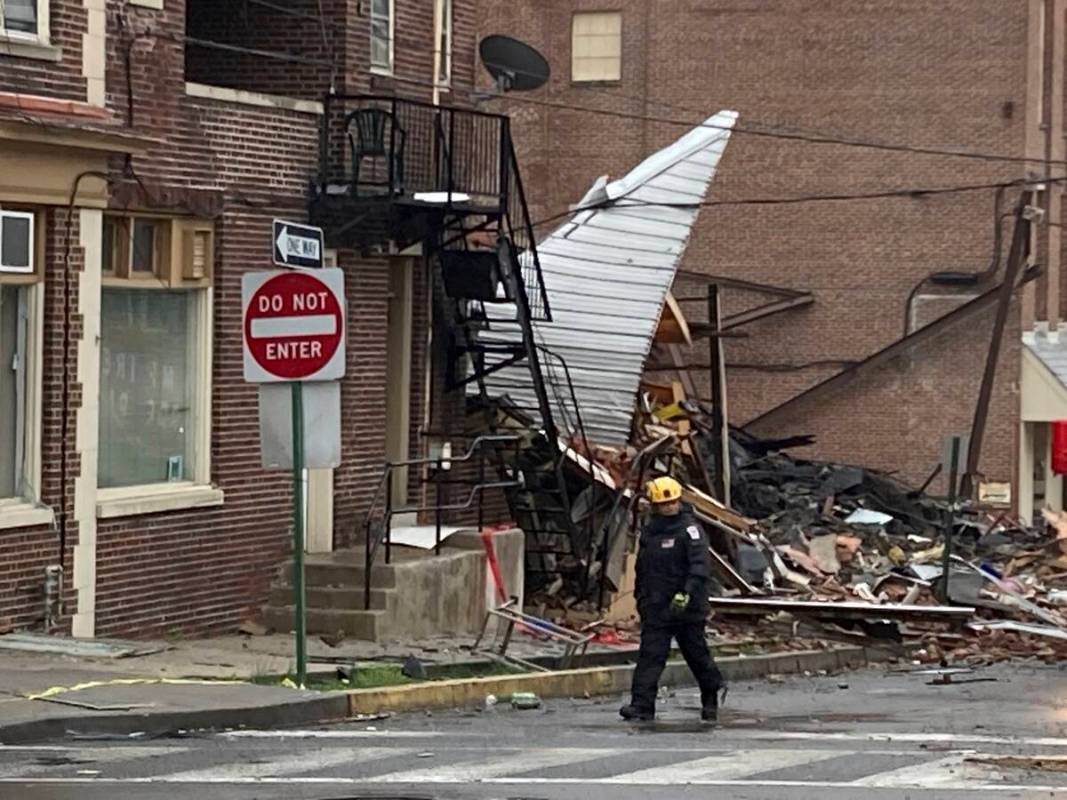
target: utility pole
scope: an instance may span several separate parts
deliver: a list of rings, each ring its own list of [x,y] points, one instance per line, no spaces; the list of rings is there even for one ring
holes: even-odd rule
[[[1030,222],[1025,212],[1033,193],[1027,189],[1021,195],[1014,212],[1015,224],[1003,282],[1000,289],[996,314],[984,371],[970,434],[970,443],[960,493],[961,497],[972,497],[976,489],[975,482],[979,466],[984,433],[986,427],[998,360],[1011,303],[1020,273],[1027,258],[1030,233]]]
[[[709,340],[709,373],[712,405],[712,456],[715,469],[714,480],[714,489],[718,499],[727,506],[731,504],[730,483],[729,432],[725,380],[725,368],[722,347],[721,326],[721,308],[718,284],[712,283],[707,286],[708,319],[711,333]]]

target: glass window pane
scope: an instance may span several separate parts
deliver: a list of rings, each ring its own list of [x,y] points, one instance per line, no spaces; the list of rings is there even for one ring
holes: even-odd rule
[[[375,22],[372,26],[371,45],[371,63],[376,66],[387,67],[391,66],[389,51],[388,24]]]
[[[372,18],[388,18],[390,13],[390,0],[373,0],[372,5]]]
[[[131,272],[148,273],[154,273],[155,269],[156,245],[158,223],[152,220],[137,219],[133,220],[133,245],[131,265]]]
[[[18,342],[18,287],[0,284],[0,499],[17,495],[17,478],[20,466],[16,462],[18,450],[17,441],[19,426],[17,417],[18,409],[18,371],[14,368]]]
[[[37,0],[5,0],[2,4],[3,10],[3,27],[9,30],[33,34],[37,34]]]
[[[101,300],[101,355],[98,477],[100,488],[127,486],[175,480],[192,480],[194,435],[191,429],[195,366],[191,361],[196,335],[190,324],[190,313],[196,300],[191,292],[104,288]]]
[[[118,240],[116,235],[117,233],[117,222],[112,218],[105,217],[103,221],[102,238],[102,271],[106,273],[114,273],[117,261],[115,251]]]
[[[18,268],[29,268],[31,247],[30,238],[30,221],[24,218],[5,216],[0,224],[0,261],[4,266]]]

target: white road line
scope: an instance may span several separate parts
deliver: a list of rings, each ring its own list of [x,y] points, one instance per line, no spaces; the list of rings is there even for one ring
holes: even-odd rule
[[[451,738],[463,736],[480,736],[488,739],[487,734],[441,732],[431,731],[424,732],[391,730],[384,729],[371,731],[325,730],[249,730],[225,732],[217,735],[226,738],[283,739],[297,738],[306,739],[355,739],[378,738],[425,738],[447,736]]]
[[[609,783],[628,784],[679,784],[740,779],[753,774],[851,755],[847,752],[826,750],[754,749],[748,750],[729,751],[705,758],[619,774],[602,780]]]
[[[333,335],[337,332],[337,318],[330,314],[317,315],[276,317],[266,317],[256,318],[251,321],[250,332],[252,338],[268,338]]]
[[[976,793],[1003,793],[1015,796],[1045,793],[1048,800],[1067,800],[1067,788],[1061,786],[1037,785],[981,784],[961,781],[954,784],[938,785],[938,789],[951,790],[956,789]],[[98,778],[0,778],[0,785],[74,785],[89,784],[113,786],[157,784],[170,782],[156,777],[120,779]],[[365,778],[345,778],[296,776],[292,777],[242,778],[214,782],[219,784],[242,785],[252,784],[277,786],[296,785],[317,785],[360,786],[369,783]],[[849,782],[817,781],[767,781],[722,780],[718,781],[695,781],[692,785],[727,788],[738,787],[750,789],[754,787],[828,789],[857,788]],[[575,787],[610,784],[610,779],[583,780],[578,778],[491,778],[481,781],[488,785],[570,785]]]
[[[206,769],[186,771],[156,776],[152,779],[164,783],[227,783],[243,781],[256,781],[267,778],[275,778],[302,773],[313,773],[319,770],[345,765],[363,764],[391,756],[409,755],[412,751],[393,748],[334,748],[312,752],[304,752],[271,760],[264,763],[238,763],[226,764]]]
[[[735,730],[723,728],[722,733],[732,739],[759,740],[796,740],[833,741],[882,742],[941,744],[956,744],[960,745],[975,744],[1018,745],[1053,747],[1067,747],[1067,738],[1045,737],[1027,737],[995,736],[975,734],[937,733],[902,733],[892,732],[846,733],[787,731],[769,731]]]
[[[556,748],[550,749],[521,750],[506,754],[499,754],[490,762],[470,762],[429,767],[424,769],[396,772],[369,778],[367,782],[412,784],[433,783],[473,783],[496,777],[571,764],[615,756],[626,751],[611,749],[595,749]]]
[[[38,763],[0,764],[0,774],[4,777],[12,777],[36,775],[64,769],[94,768],[111,763],[125,761],[134,761],[145,758],[186,752],[190,748],[160,747],[123,747],[74,747],[62,750],[55,748],[48,750],[34,748],[46,753],[51,752],[61,753],[75,761],[92,762],[66,764],[58,763],[53,765]]]
[[[966,778],[964,761],[965,755],[958,753],[947,757],[883,772],[868,776],[854,781],[851,785],[878,788],[888,787],[943,788],[959,783]]]

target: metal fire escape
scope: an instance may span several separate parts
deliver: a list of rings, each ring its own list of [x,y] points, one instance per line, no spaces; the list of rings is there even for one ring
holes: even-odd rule
[[[527,586],[536,589],[585,572],[592,543],[592,514],[587,525],[575,523],[573,488],[568,485],[565,449],[552,410],[563,405],[557,380],[547,384],[533,322],[552,320],[507,116],[437,106],[391,97],[333,95],[326,97],[318,179],[311,189],[310,216],[325,229],[328,245],[368,252],[396,252],[420,243],[433,264],[435,317],[448,325],[448,348],[446,390],[462,392],[479,420],[482,434],[519,434],[522,448],[498,447],[492,456],[514,520],[527,534]],[[499,369],[525,363],[536,399],[536,408],[517,408],[505,397],[490,396],[485,378]],[[384,524],[374,525],[374,508],[367,529],[368,559],[389,534],[388,512]]]

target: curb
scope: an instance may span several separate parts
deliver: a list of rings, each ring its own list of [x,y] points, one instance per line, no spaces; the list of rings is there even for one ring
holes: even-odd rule
[[[543,698],[576,697],[621,694],[629,690],[634,664],[532,674],[443,681],[319,695],[294,701],[260,706],[149,713],[118,713],[95,716],[55,717],[0,726],[0,742],[6,745],[34,743],[71,736],[126,736],[139,732],[150,738],[182,730],[234,728],[279,728],[336,721],[359,715],[483,706],[486,695],[506,696],[516,692],[532,692]],[[754,680],[768,675],[843,670],[896,659],[899,654],[884,649],[860,647],[840,647],[827,650],[718,658],[717,663],[727,681]],[[662,686],[692,686],[693,680],[684,662],[671,661],[663,671]]]
[[[532,692],[543,698],[578,697],[619,694],[629,691],[635,666],[631,665],[509,676],[499,676],[418,684],[377,689],[354,690],[347,693],[350,715],[372,714],[482,706],[487,695],[502,697],[518,692]],[[899,654],[882,649],[861,647],[842,647],[825,650],[719,658],[716,662],[727,681],[750,680],[776,674],[843,670],[896,659]],[[660,684],[667,686],[693,686],[693,679],[684,662],[673,661],[665,669]]]
[[[0,743],[7,745],[33,743],[61,738],[72,735],[84,737],[101,736],[127,736],[134,733],[142,733],[148,738],[186,730],[209,728],[265,728],[304,725],[345,719],[348,715],[349,702],[344,694],[329,694],[283,703],[251,707],[223,708],[167,712],[102,714],[98,716],[58,717],[0,726]]]

